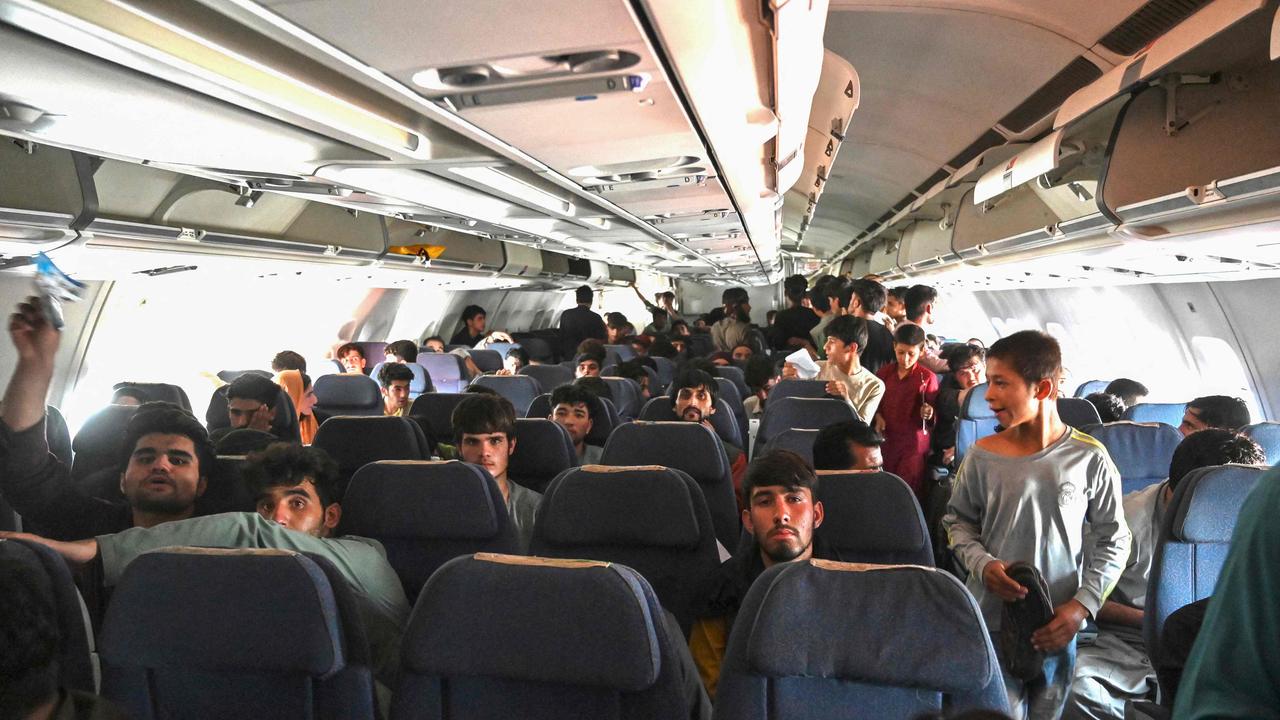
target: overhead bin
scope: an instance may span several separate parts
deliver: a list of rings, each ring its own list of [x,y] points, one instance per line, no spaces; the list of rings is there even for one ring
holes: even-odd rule
[[[87,166],[78,171],[76,159],[71,151],[44,146],[25,148],[0,136],[0,246],[0,254],[32,254],[38,250],[54,247],[76,237],[77,218],[88,217],[86,210],[92,211],[96,203],[94,197],[85,198],[86,188],[92,195],[92,184],[82,185],[81,172],[88,172]],[[19,243],[10,250],[8,243]]]
[[[870,253],[868,272],[876,275],[885,276],[900,273],[897,263],[899,245],[898,238],[882,238],[872,245]]]
[[[811,111],[825,63],[823,41],[828,8],[828,0],[768,0],[773,15],[774,79],[774,112],[777,117],[777,135],[775,140],[776,192],[783,195],[796,184],[807,164],[809,130],[814,124]],[[826,133],[819,132],[819,143]]]
[[[902,231],[897,264],[904,272],[913,273],[941,267],[947,264],[960,261],[960,257],[951,250],[953,226],[930,220],[914,220],[906,224]]]
[[[571,258],[569,262],[570,276],[576,277],[588,283],[597,284],[607,283],[611,280],[610,267],[607,262],[577,258]]]
[[[571,274],[570,261],[572,258],[563,254],[540,250],[542,271],[546,275],[552,277],[566,277]]]
[[[539,249],[523,245],[511,243],[504,243],[506,262],[501,271],[503,275],[523,277],[535,277],[541,274],[543,266],[543,252]]]

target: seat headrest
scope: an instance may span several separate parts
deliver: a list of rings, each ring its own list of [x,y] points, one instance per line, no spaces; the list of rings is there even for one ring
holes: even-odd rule
[[[336,416],[327,419],[318,429],[312,444],[328,451],[341,466],[362,458],[361,464],[378,460],[423,460],[417,432],[408,418],[392,416]]]
[[[578,460],[572,440],[565,429],[553,421],[541,418],[518,418],[516,422],[515,438],[517,442],[516,449],[510,460],[509,473],[515,477],[534,477],[551,478],[568,468],[577,465]]]
[[[608,688],[623,692],[638,692],[652,687],[660,676],[662,656],[660,638],[666,636],[657,613],[662,612],[646,582],[636,572],[624,566],[605,563],[480,554],[455,558],[439,568],[425,585],[414,608],[405,637],[404,669],[428,675],[485,677]]]
[[[1187,474],[1180,482],[1170,509],[1173,514],[1173,539],[1192,543],[1229,543],[1235,528],[1237,518],[1247,497],[1267,468],[1233,464],[1229,465],[1199,468]]]
[[[852,547],[875,552],[909,552],[928,547],[929,541],[919,505],[912,490],[901,478],[886,472],[861,473],[820,471],[816,499],[822,501],[825,509],[824,520],[819,530],[826,544],[832,548]]]
[[[1176,427],[1180,424],[1185,412],[1186,403],[1138,403],[1126,409],[1122,419],[1142,423],[1162,423]]]
[[[1183,437],[1174,427],[1157,423],[1139,423],[1128,421],[1119,421],[1091,428],[1091,435],[1104,444],[1123,478],[1163,478],[1168,476],[1169,466],[1173,454]]]
[[[801,427],[812,429],[823,427],[830,424],[856,419],[856,412],[844,401],[831,398],[816,398],[784,397],[767,404],[758,435],[766,441],[786,429]]]
[[[1249,436],[1259,444],[1265,452],[1268,464],[1275,464],[1280,461],[1280,422],[1261,422],[1244,427],[1241,431]]]
[[[744,622],[752,630],[747,650],[749,670],[771,677],[821,677],[873,684],[924,688],[957,694],[985,687],[998,671],[980,613],[973,598],[955,578],[941,571],[913,566],[865,565],[812,560],[776,565],[760,576],[752,590],[765,593],[753,617],[739,616],[734,626]],[[912,630],[918,630],[918,618],[928,618],[928,642],[905,642],[908,621]],[[832,642],[832,627],[840,627],[839,640]]]
[[[117,667],[289,672],[326,678],[345,666],[340,619],[334,593],[323,571],[309,558],[289,551],[168,548],[140,555],[125,570],[114,591],[103,628],[100,649],[103,660]]]
[[[123,453],[122,445],[128,423],[136,412],[137,406],[109,405],[96,412],[86,420],[73,439],[73,449],[75,453],[90,452],[116,452]]]
[[[966,419],[995,419],[995,415],[985,399],[988,387],[988,383],[981,383],[970,390],[962,407],[960,417]]]
[[[448,353],[437,353],[425,352],[419,354],[416,363],[428,371],[433,379],[443,381],[455,381],[463,377],[458,356]]]
[[[60,555],[47,546],[22,539],[0,539],[0,556],[14,560],[47,580],[51,594],[48,599],[54,610],[59,637],[56,657],[61,684],[86,692],[94,692],[94,680],[90,657],[89,637],[79,595],[70,571]]]
[[[674,421],[662,422],[638,421],[621,425],[611,434],[600,461],[606,465],[631,466],[643,464],[653,464],[677,468],[700,482],[717,481],[729,473],[728,460],[723,447],[712,430],[698,423]]]
[[[782,449],[794,452],[807,460],[812,464],[813,446],[820,431],[813,429],[787,429],[773,436],[768,443],[768,450]]]
[[[456,461],[380,461],[365,465],[356,471],[343,498],[342,526],[344,533],[380,538],[460,540],[486,539],[498,536],[500,524],[497,515],[506,509],[496,484],[483,468]]]
[[[654,467],[608,467],[591,465],[567,470],[555,479],[547,489],[539,509],[535,526],[535,539],[556,546],[640,545],[646,546],[693,549],[699,546],[702,533],[692,493],[702,493],[690,478],[676,470]]]
[[[363,375],[347,374],[325,375],[315,379],[314,389],[318,404],[328,408],[356,408],[377,407],[381,402],[380,388],[377,381]]]

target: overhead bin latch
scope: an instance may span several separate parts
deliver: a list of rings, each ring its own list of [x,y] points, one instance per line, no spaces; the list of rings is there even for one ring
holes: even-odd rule
[[[1204,186],[1191,186],[1186,189],[1185,194],[1194,204],[1199,205],[1225,200],[1227,196],[1218,188],[1218,181],[1214,181]]]
[[[1217,104],[1210,105],[1190,118],[1184,119],[1179,117],[1177,102],[1177,91],[1180,86],[1187,85],[1208,85],[1217,82],[1217,77],[1213,75],[1197,75],[1173,73],[1160,78],[1157,82],[1165,91],[1165,119],[1164,128],[1167,135],[1171,137],[1176,136],[1178,132],[1200,119],[1214,108]]]

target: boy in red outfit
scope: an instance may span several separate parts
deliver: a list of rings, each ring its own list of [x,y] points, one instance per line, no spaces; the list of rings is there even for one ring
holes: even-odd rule
[[[916,325],[902,325],[894,334],[894,351],[897,361],[881,367],[877,374],[885,386],[883,398],[874,419],[874,427],[886,438],[882,448],[885,471],[898,475],[919,495],[923,489],[926,472],[926,459],[930,449],[930,429],[934,416],[933,403],[939,388],[936,374],[918,362],[924,351],[926,339],[924,330]]]

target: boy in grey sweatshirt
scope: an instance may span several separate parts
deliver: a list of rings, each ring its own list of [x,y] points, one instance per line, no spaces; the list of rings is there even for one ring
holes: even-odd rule
[[[1004,431],[979,440],[960,466],[944,523],[951,547],[970,574],[967,583],[979,604],[992,634],[1000,629],[1002,602],[1024,598],[1028,590],[1005,573],[1007,565],[1020,560],[1034,565],[1045,579],[1054,608],[1053,620],[1032,635],[1032,645],[1046,655],[1043,676],[1025,683],[1005,672],[1005,683],[1015,717],[1059,718],[1073,673],[1076,634],[1087,617],[1094,617],[1121,574],[1129,553],[1130,534],[1123,518],[1119,475],[1105,448],[1093,438],[1063,424],[1055,407],[1062,355],[1056,340],[1038,331],[1022,331],[1002,339],[992,346],[987,356],[987,401]]]

